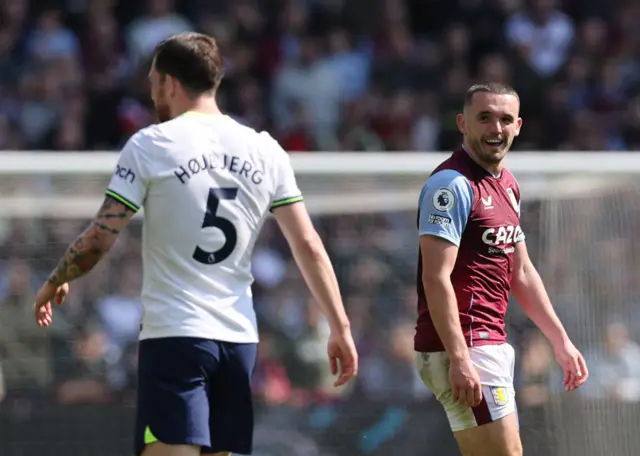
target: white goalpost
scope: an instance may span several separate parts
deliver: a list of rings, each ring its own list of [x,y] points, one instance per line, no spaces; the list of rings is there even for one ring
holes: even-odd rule
[[[380,210],[414,210],[419,189],[426,177],[449,154],[414,152],[375,153],[342,152],[338,153],[304,152],[291,155],[293,164],[306,196],[310,210],[316,213],[364,212]],[[117,152],[56,152],[40,151],[36,152],[4,152],[0,154],[0,205],[5,215],[33,217],[50,215],[58,217],[88,217],[95,208],[117,160]],[[640,172],[640,155],[632,153],[588,152],[541,153],[529,152],[513,152],[506,164],[519,180],[525,197],[532,199],[563,197],[569,195],[581,196],[619,186],[622,182],[630,180],[636,172]]]
[[[508,157],[507,166],[520,182],[522,197],[522,222],[531,255],[543,278],[557,310],[591,367],[592,378],[582,392],[563,395],[550,352],[515,305],[509,316],[509,333],[518,351],[517,384],[523,431],[534,434],[524,453],[534,456],[629,456],[640,454],[640,434],[636,430],[640,417],[640,357],[640,311],[640,153],[592,152],[513,152]],[[307,152],[290,155],[310,213],[327,226],[323,232],[332,254],[339,258],[338,270],[349,307],[368,300],[366,280],[376,280],[371,295],[392,285],[391,299],[399,300],[377,312],[401,312],[388,320],[413,320],[411,297],[401,296],[414,286],[416,251],[415,217],[419,190],[433,169],[450,155],[446,153],[406,152],[371,153],[343,152],[337,153]],[[0,246],[16,239],[32,243],[46,242],[47,236],[39,232],[51,223],[83,222],[91,218],[99,207],[118,158],[116,152],[37,152],[0,152]],[[376,270],[371,270],[367,262],[382,258]],[[535,435],[545,440],[547,446],[537,445]],[[15,238],[16,226],[26,232]],[[0,257],[1,264],[11,257]]]

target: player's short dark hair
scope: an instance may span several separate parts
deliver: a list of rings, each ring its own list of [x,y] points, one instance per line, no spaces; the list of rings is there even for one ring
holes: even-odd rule
[[[188,32],[174,35],[159,43],[154,50],[153,59],[155,69],[162,77],[169,75],[178,80],[189,93],[195,96],[209,92],[214,92],[218,87],[224,75],[224,63],[219,48],[215,39],[204,34]]]
[[[519,96],[516,90],[507,84],[502,83],[498,82],[489,82],[487,83],[475,84],[470,87],[467,91],[465,95],[464,102],[464,107],[469,106],[472,102],[473,98],[476,93],[487,93],[501,95],[510,95],[514,96],[519,100]]]

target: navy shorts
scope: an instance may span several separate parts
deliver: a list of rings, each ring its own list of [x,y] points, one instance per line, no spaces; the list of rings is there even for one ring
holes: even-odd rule
[[[173,337],[142,340],[139,345],[137,411],[135,437],[135,455],[141,455],[145,445],[158,441],[171,445],[194,445],[202,447],[202,453],[230,452],[248,455],[252,453],[253,427],[253,411],[251,389],[251,380],[257,357],[257,344],[251,343],[244,344],[194,338]]]

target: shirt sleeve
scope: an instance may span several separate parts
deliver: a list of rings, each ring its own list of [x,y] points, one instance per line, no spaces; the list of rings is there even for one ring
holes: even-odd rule
[[[275,188],[270,210],[283,206],[303,201],[303,197],[298,185],[289,155],[268,133],[260,133],[265,139],[276,155],[275,170]]]
[[[419,206],[419,235],[431,235],[439,237],[459,246],[473,205],[474,197],[473,190],[467,179],[458,172],[453,170],[444,170],[432,175],[423,187],[420,195]]]
[[[143,132],[138,132],[128,140],[120,153],[119,159],[112,177],[107,189],[106,194],[122,203],[132,210],[137,212],[144,203],[147,192],[147,171],[145,165],[145,149],[142,144],[144,140]]]

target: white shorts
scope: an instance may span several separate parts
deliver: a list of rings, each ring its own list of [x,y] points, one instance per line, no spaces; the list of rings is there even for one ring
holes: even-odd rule
[[[483,399],[479,406],[469,408],[453,401],[449,375],[450,360],[446,352],[418,353],[416,358],[418,370],[424,383],[443,406],[447,415],[452,431],[459,431],[487,424],[516,412],[515,393],[513,384],[515,360],[515,352],[512,346],[506,343],[499,345],[487,345],[469,348],[471,359],[478,372],[482,386]]]

